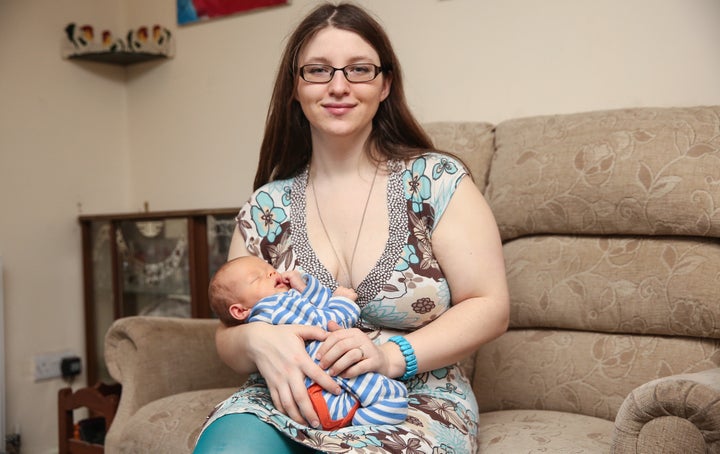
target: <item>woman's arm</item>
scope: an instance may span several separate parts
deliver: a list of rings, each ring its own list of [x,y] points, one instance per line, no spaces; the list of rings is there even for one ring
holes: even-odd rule
[[[429,371],[457,362],[473,352],[481,345],[494,339],[506,331],[509,319],[509,300],[501,241],[495,220],[487,203],[470,178],[464,178],[459,184],[432,236],[432,245],[435,256],[447,280],[451,292],[453,306],[434,321],[405,336],[413,347],[417,358],[419,372]],[[391,377],[401,376],[405,371],[405,360],[397,345],[389,342],[374,348],[354,330],[338,330],[331,335],[319,352],[322,356],[321,367],[331,366],[330,374],[344,371],[343,376],[350,377],[369,371],[376,371]],[[367,358],[359,362],[354,353],[360,347]]]
[[[319,425],[318,418],[311,404],[304,380],[307,376],[327,390],[336,394],[340,392],[339,385],[316,364],[311,359],[305,349],[305,340],[324,340],[328,333],[319,327],[296,325],[271,325],[259,322],[231,327],[220,326],[216,332],[216,348],[221,359],[234,370],[242,374],[258,371],[266,380],[273,402],[277,409],[301,424]],[[229,259],[249,255],[242,236],[236,226],[229,250]]]
[[[432,235],[432,245],[435,256],[449,284],[453,306],[440,317],[424,327],[406,336],[416,352],[419,371],[426,371],[457,362],[472,353],[481,345],[498,337],[506,331],[509,323],[509,300],[502,246],[496,222],[489,206],[470,178],[463,178]],[[390,348],[397,351],[401,367],[404,372],[404,360],[393,343]]]

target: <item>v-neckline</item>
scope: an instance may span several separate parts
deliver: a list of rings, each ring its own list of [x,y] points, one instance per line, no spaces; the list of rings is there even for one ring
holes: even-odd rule
[[[408,229],[408,218],[406,204],[402,187],[401,176],[403,167],[401,163],[396,161],[389,161],[387,165],[389,173],[386,185],[386,198],[389,226],[389,233],[382,253],[368,273],[359,283],[356,289],[358,296],[357,304],[362,308],[369,302],[373,300],[382,289],[382,284],[388,280],[402,252],[403,244],[407,241]],[[306,195],[309,167],[306,167],[294,180],[291,192],[291,239],[300,267],[306,272],[313,275],[324,285],[334,290],[339,285],[335,278],[320,260],[310,242],[307,233],[307,202]]]

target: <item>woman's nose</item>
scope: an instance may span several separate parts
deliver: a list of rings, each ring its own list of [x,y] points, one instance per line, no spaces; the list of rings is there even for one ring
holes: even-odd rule
[[[347,80],[343,71],[339,70],[334,73],[332,78],[328,84],[329,85],[328,89],[330,94],[334,96],[347,94],[349,90],[349,86],[350,84]]]

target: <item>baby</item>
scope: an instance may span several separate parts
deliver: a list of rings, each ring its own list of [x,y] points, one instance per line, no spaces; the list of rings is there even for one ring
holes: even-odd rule
[[[327,330],[329,321],[334,321],[344,328],[350,328],[358,321],[360,309],[353,301],[358,297],[352,289],[338,287],[334,295],[313,276],[295,271],[280,273],[266,262],[254,255],[235,259],[226,263],[216,272],[209,286],[209,298],[211,307],[225,326],[257,321],[275,324],[305,324],[322,327]],[[352,424],[397,424],[406,420],[408,403],[406,387],[403,383],[374,372],[369,372],[350,379],[334,377],[343,390],[339,395],[329,393],[306,377],[306,382],[311,400],[324,430],[334,430]],[[305,346],[308,353],[313,360],[321,342],[312,340]]]

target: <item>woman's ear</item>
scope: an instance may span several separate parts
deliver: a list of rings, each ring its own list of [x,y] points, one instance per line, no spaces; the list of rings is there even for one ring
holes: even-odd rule
[[[250,309],[245,307],[238,303],[236,303],[231,305],[228,309],[231,316],[236,319],[241,321],[245,321],[249,315]]]
[[[383,88],[381,92],[381,97],[380,102],[382,102],[389,96],[391,88],[392,82],[392,73],[388,72],[387,73],[383,73]]]

